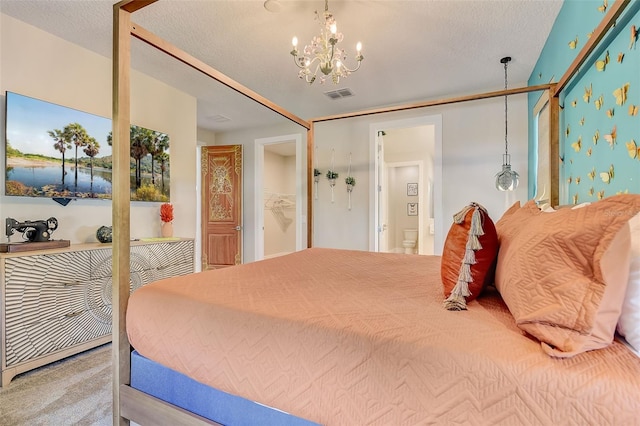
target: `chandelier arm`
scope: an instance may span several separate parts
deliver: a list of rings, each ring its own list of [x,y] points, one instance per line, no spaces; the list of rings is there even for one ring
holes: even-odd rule
[[[360,67],[361,63],[361,61],[359,61],[358,60],[357,65],[354,69],[349,69],[343,62],[342,64],[342,68],[348,72],[352,73],[353,72],[357,71]]]

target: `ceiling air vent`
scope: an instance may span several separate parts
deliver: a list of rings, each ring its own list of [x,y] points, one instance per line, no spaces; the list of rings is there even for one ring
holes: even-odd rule
[[[220,123],[229,121],[232,120],[228,117],[220,114],[216,114],[208,117],[212,122]]]
[[[341,98],[353,96],[353,92],[348,88],[343,88],[341,89],[336,89],[338,90],[324,92],[329,98],[334,99],[341,99]]]

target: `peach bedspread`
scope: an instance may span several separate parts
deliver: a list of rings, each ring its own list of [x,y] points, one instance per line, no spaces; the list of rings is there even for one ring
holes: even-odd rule
[[[618,341],[605,349],[584,353],[569,359],[553,359],[542,352],[539,343],[519,330],[498,294],[490,291],[468,306],[468,311],[456,312],[444,310],[439,257],[377,253],[315,248],[278,258],[159,281],[137,290],[130,299],[127,314],[127,329],[131,344],[144,356],[206,384],[326,425],[506,424],[637,424],[640,420],[640,360]]]

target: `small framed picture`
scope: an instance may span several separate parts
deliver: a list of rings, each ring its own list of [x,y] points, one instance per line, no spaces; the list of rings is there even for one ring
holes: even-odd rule
[[[417,216],[418,214],[418,203],[407,203],[407,215],[410,216]]]
[[[407,195],[410,196],[417,196],[418,194],[418,183],[407,183]]]

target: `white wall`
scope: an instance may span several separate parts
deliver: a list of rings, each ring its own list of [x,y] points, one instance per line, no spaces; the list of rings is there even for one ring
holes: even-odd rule
[[[0,89],[2,93],[2,122],[0,138],[0,156],[4,158],[5,107],[4,92],[10,91],[105,117],[111,117],[111,60],[49,34],[2,13],[0,17]],[[174,236],[195,237],[196,233],[196,115],[196,99],[165,84],[136,72],[131,73],[131,115],[133,124],[167,133],[171,139],[171,201],[175,206]],[[59,227],[52,237],[56,239],[68,239],[73,243],[94,242],[96,230],[101,226],[111,224],[111,201],[76,200],[63,207],[49,199],[4,196],[4,171],[0,179],[0,218],[11,217],[21,220],[45,219],[51,216],[58,218]],[[155,237],[160,235],[159,203],[132,202],[131,207],[131,238]]]

